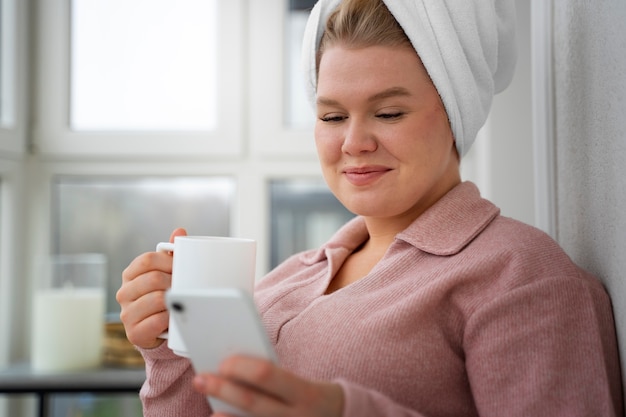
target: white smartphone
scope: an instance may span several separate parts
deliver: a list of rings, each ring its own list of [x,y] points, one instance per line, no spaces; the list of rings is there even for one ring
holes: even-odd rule
[[[189,358],[196,373],[207,372],[215,372],[224,359],[234,354],[241,354],[259,357],[277,362],[273,347],[269,340],[257,309],[251,296],[242,290],[231,288],[224,289],[182,290],[171,291],[166,292],[166,303],[171,316],[175,320],[186,348]],[[209,402],[214,411],[226,412],[238,416],[247,416],[243,412],[214,398],[208,397]]]

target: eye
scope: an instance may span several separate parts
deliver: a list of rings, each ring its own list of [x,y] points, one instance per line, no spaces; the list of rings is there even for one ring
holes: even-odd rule
[[[346,119],[347,117],[340,115],[325,115],[321,117],[319,117],[319,119],[320,121],[330,123],[336,122],[340,122]]]
[[[394,112],[392,113],[382,113],[377,115],[376,117],[386,120],[390,120],[397,119],[403,116],[404,116],[405,113],[401,112]]]

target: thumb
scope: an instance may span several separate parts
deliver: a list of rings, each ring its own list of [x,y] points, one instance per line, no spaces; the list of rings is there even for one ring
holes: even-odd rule
[[[185,229],[183,228],[176,228],[172,233],[170,237],[169,242],[173,243],[176,236],[187,236],[187,233]]]

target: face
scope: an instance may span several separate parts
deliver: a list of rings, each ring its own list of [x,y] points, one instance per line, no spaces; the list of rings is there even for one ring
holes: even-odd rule
[[[351,212],[368,217],[385,218],[401,218],[412,221],[460,181],[459,162],[446,112],[437,92],[415,51],[407,47],[394,48],[379,46],[351,49],[336,45],[327,49],[321,58],[318,76],[317,101],[317,119],[315,127],[315,139],[323,174],[333,193]]]

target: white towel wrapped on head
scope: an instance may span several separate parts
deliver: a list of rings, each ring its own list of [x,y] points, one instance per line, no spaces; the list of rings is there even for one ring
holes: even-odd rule
[[[494,94],[505,89],[512,79],[517,55],[515,32],[515,13],[514,0],[382,0],[404,30],[421,59],[441,97],[447,112],[460,157],[465,155],[474,141],[479,130],[485,122],[489,112]],[[316,80],[315,57],[327,18],[342,0],[319,0],[313,9],[306,27],[303,42],[303,61],[307,93],[311,102],[315,106]]]

